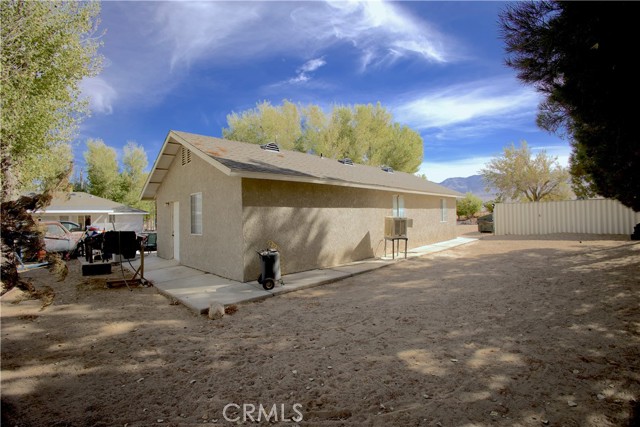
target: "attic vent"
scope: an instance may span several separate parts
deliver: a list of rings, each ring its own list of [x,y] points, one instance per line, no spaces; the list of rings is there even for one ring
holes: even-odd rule
[[[270,143],[262,145],[260,145],[261,148],[266,151],[278,152],[280,151],[278,145],[274,142],[270,142]]]
[[[182,166],[183,166],[191,162],[191,151],[188,149],[184,147],[181,147],[181,162]]]
[[[352,165],[354,165],[353,161],[349,158],[345,158],[343,159],[339,159],[338,161],[343,164],[348,165],[354,166]]]
[[[394,172],[393,168],[389,166],[384,165],[380,167],[382,170],[388,173],[394,173]]]

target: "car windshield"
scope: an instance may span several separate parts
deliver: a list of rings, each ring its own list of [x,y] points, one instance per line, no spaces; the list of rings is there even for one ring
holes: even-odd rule
[[[47,226],[47,230],[46,234],[51,236],[54,237],[63,237],[67,236],[63,228],[56,224],[48,224]]]

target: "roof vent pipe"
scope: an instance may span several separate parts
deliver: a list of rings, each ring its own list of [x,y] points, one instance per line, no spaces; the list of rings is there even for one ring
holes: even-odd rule
[[[270,142],[270,143],[262,145],[260,145],[260,148],[266,151],[278,152],[280,151],[278,145],[274,142]]]

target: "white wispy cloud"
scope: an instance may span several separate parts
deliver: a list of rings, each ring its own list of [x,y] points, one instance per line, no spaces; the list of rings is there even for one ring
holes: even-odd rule
[[[353,47],[361,65],[361,71],[373,66],[385,66],[407,56],[430,62],[442,63],[452,59],[450,40],[429,26],[429,23],[408,14],[398,4],[372,1],[345,2],[261,2],[173,1],[169,2],[104,2],[103,7],[103,22],[108,23],[104,54],[110,63],[101,76],[107,86],[111,87],[118,96],[110,98],[112,102],[154,103],[162,99],[188,75],[190,67],[204,64],[208,67],[214,67],[218,64],[248,64],[260,59],[283,55],[302,58],[315,57],[299,69],[291,81],[308,82],[312,72],[325,65],[323,55],[326,50],[337,44],[346,43]],[[104,101],[102,108],[107,108],[108,103]]]
[[[300,27],[309,28],[313,36],[327,42],[340,41],[350,43],[361,51],[361,71],[365,70],[370,66],[377,66],[390,64],[403,57],[414,56],[431,62],[442,63],[450,61],[454,56],[451,49],[454,42],[430,26],[430,24],[406,13],[397,4],[378,1],[330,1],[321,13],[305,8],[298,9],[292,13],[292,18]]]
[[[540,96],[532,89],[520,85],[511,78],[504,78],[469,82],[433,89],[420,93],[407,96],[405,101],[398,104],[393,108],[397,119],[417,129],[430,131],[440,138],[447,139],[454,137],[467,137],[505,127],[520,125],[534,116]]]
[[[292,84],[303,83],[308,82],[311,78],[310,73],[327,64],[323,57],[312,59],[306,62],[300,67],[295,71],[297,72],[296,76],[287,81]]]
[[[114,88],[106,82],[103,78],[97,77],[93,77],[91,78],[86,78],[81,81],[80,86],[82,93],[82,97],[89,100],[89,107],[93,113],[110,114],[113,112],[113,103],[117,98],[117,94]]]
[[[157,34],[163,42],[172,45],[171,63],[173,67],[182,64],[189,64],[201,58],[219,55],[238,60],[261,55],[285,52],[297,53],[321,50],[337,42],[348,42],[361,51],[364,65],[377,64],[393,61],[400,57],[412,55],[434,62],[447,62],[450,58],[446,46],[446,38],[424,22],[406,13],[396,4],[379,1],[323,2],[280,3],[275,2],[159,2],[153,23],[162,30]]]
[[[325,65],[326,65],[326,60],[325,62],[324,58],[320,57],[320,58],[311,59],[301,66],[298,70],[299,73],[307,73],[312,72],[316,70]]]

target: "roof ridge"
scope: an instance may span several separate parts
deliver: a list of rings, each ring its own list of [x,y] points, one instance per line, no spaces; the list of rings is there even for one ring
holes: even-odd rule
[[[391,173],[382,169],[380,165],[369,165],[358,163],[346,168],[339,160],[315,154],[280,148],[279,152],[263,150],[259,144],[232,140],[218,137],[171,130],[167,136],[145,185],[142,195],[144,199],[153,198],[167,173],[175,154],[176,147],[181,145],[196,151],[195,155],[228,176],[238,176],[244,178],[267,179],[364,188],[398,192],[435,195],[447,197],[463,197],[460,193],[410,173],[396,170]],[[162,169],[157,169],[160,163]]]

